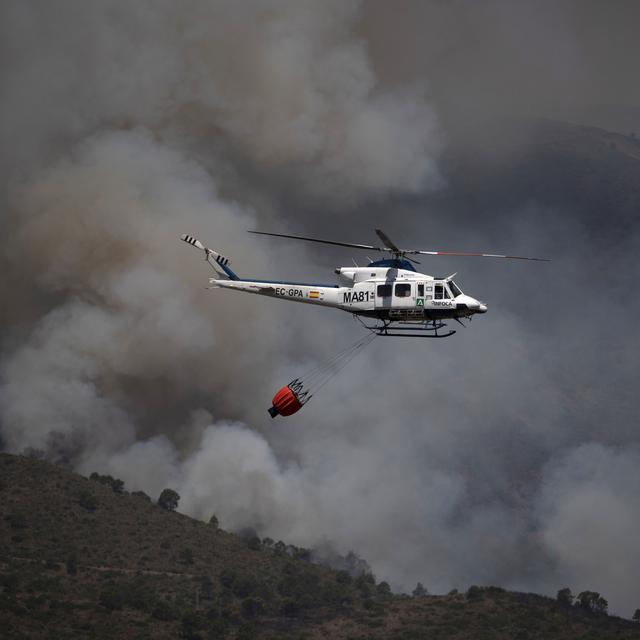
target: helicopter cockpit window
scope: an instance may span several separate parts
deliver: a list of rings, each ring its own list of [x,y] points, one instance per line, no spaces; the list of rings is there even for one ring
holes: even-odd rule
[[[390,297],[392,294],[392,285],[388,284],[382,284],[377,286],[377,293],[378,297]]]
[[[444,287],[440,284],[436,284],[435,286],[434,299],[437,300],[442,300],[444,297]]]
[[[407,283],[401,283],[395,285],[395,293],[396,297],[409,297],[411,294],[411,284]]]
[[[454,297],[456,297],[460,295],[462,295],[462,291],[459,288],[455,283],[453,280],[449,281],[449,287]]]

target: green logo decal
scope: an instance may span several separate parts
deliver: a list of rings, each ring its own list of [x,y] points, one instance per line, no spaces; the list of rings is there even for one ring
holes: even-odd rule
[[[420,298],[419,297],[416,301],[416,306],[424,306],[424,299]]]

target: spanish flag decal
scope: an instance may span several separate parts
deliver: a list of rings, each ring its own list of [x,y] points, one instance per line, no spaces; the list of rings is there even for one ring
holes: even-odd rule
[[[320,298],[320,292],[316,291],[310,291],[309,294],[309,298],[313,299],[317,299]]]

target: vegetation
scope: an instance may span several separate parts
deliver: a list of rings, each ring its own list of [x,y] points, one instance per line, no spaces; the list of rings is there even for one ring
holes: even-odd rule
[[[594,613],[599,613],[603,614],[607,612],[608,602],[596,592],[590,591],[583,591],[576,597],[576,606],[579,606],[588,611]]]
[[[100,475],[96,472],[94,472],[90,475],[90,479],[95,481],[101,484],[111,487],[115,493],[124,493],[124,481],[114,478],[110,475]]]
[[[97,501],[92,491],[88,489],[84,488],[79,492],[78,499],[78,503],[85,509],[90,512],[96,511],[97,505]]]
[[[358,556],[332,559],[339,571],[312,563],[314,552],[266,538],[261,541],[253,531],[239,537],[123,491],[114,491],[113,483],[83,478],[37,459],[0,454],[0,621],[3,639],[32,638],[107,638],[166,639],[253,638],[259,640],[306,638],[437,639],[443,640],[535,638],[555,639],[640,639],[640,624],[606,615],[606,601],[597,592],[582,592],[572,604],[531,594],[510,593],[496,587],[472,587],[464,594],[429,596],[421,584],[416,597],[393,595],[388,583],[378,581]],[[90,495],[95,509],[88,509],[81,495]],[[349,572],[365,565],[367,570]]]
[[[176,510],[179,502],[180,497],[177,492],[169,488],[165,488],[161,493],[158,499],[158,505],[162,508],[167,510],[172,511]]]
[[[557,593],[557,598],[558,603],[564,606],[572,606],[573,604],[574,598],[570,589],[568,588],[562,588]]]

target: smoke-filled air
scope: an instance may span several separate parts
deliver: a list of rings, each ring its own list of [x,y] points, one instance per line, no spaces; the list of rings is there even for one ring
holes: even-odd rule
[[[252,527],[261,535],[308,547],[358,552],[393,589],[410,591],[420,580],[433,594],[480,584],[553,594],[562,587],[597,590],[607,597],[614,612],[628,616],[640,603],[638,385],[638,227],[631,176],[640,155],[631,126],[640,131],[638,4],[631,2],[400,2],[339,0],[31,2],[7,0],[0,7],[2,37],[0,303],[0,444],[7,453],[36,452],[82,473],[109,473],[155,498],[165,486],[179,491],[180,511],[205,520],[215,513],[226,530]],[[247,234],[252,229],[375,244],[374,227],[383,228],[398,244],[423,249],[517,253],[552,258],[549,264],[421,256],[420,271],[441,276],[456,272],[462,291],[488,303],[489,311],[446,340],[376,339],[296,415],[272,420],[266,412],[276,389],[359,339],[363,328],[346,313],[206,288],[211,272],[199,253],[179,240],[190,233],[225,255],[240,276],[333,283],[333,268],[368,261],[364,253]],[[594,182],[572,181],[583,138],[607,137],[600,152],[586,151]],[[545,143],[555,151],[536,161]]]

